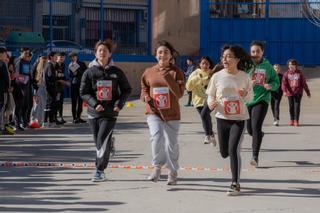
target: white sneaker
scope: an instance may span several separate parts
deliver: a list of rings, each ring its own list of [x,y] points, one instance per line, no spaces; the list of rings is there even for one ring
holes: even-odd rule
[[[177,185],[177,178],[178,174],[177,171],[170,171],[168,174],[167,185]]]
[[[279,120],[275,120],[273,123],[274,126],[279,126]]]
[[[210,144],[210,139],[211,141],[210,136],[211,135],[206,135],[204,140],[204,144]]]
[[[157,167],[156,166],[153,170],[153,171],[147,178],[147,180],[149,180],[153,182],[157,182],[160,178],[161,172],[161,168]]]
[[[211,134],[210,138],[210,142],[212,145],[212,146],[216,147],[217,143],[213,134],[212,136]]]

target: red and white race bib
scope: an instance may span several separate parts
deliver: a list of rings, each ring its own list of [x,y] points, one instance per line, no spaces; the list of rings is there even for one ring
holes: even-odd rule
[[[239,115],[240,113],[240,102],[239,97],[235,96],[228,96],[223,98],[223,102],[224,114],[227,115]]]
[[[112,100],[112,81],[110,80],[99,80],[101,81],[97,81],[97,99],[100,101],[107,101]]]
[[[166,109],[170,108],[170,101],[169,88],[167,87],[156,87],[158,88],[153,88],[153,96],[155,107],[158,109]]]
[[[263,86],[265,83],[266,70],[264,69],[255,69],[253,74],[252,76],[252,80],[254,80],[256,85],[258,85]]]
[[[292,87],[298,87],[298,83],[300,79],[300,75],[298,74],[291,74],[293,75],[288,75],[289,82],[290,86],[290,87],[294,88]]]

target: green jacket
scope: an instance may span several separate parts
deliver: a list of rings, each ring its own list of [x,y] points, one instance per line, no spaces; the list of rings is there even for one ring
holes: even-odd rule
[[[279,88],[280,84],[277,74],[268,60],[264,58],[262,62],[258,65],[254,65],[251,69],[247,70],[247,72],[252,80],[256,80],[256,84],[253,88],[254,95],[252,100],[251,101],[246,103],[247,106],[251,106],[262,101],[265,101],[266,103],[270,103],[271,99],[271,91],[275,91]],[[272,86],[271,90],[266,90],[263,86],[263,84],[268,84]]]

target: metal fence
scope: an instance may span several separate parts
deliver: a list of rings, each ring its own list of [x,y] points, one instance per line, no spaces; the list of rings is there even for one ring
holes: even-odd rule
[[[220,54],[220,48],[227,43],[238,44],[249,50],[250,41],[257,40],[264,41],[266,45],[265,54],[271,63],[276,63],[285,64],[289,58],[295,58],[302,64],[312,66],[320,64],[320,54],[318,50],[320,49],[320,27],[312,23],[306,13],[306,8],[311,8],[314,15],[317,14],[319,19],[320,15],[320,0],[258,0],[201,0],[201,10],[200,55],[210,55],[214,60],[219,60]]]
[[[314,8],[315,12],[320,11],[320,7],[315,5],[320,5],[320,0],[210,0],[209,2],[210,14],[211,18],[299,18],[304,17],[306,6],[310,5]]]
[[[98,40],[111,39],[117,44],[116,53],[131,55],[145,55],[150,54],[151,40],[151,31],[150,27],[151,13],[151,0],[40,0],[36,1],[32,0],[0,0],[0,40],[6,40],[11,31],[26,32],[41,32],[47,44],[45,46],[46,51],[52,50],[64,50],[69,51],[74,50],[88,54]]]

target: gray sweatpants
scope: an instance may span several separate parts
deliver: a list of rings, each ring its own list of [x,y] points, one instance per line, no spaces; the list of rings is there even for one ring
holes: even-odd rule
[[[176,120],[172,121],[168,121],[166,122],[161,120],[158,116],[154,115],[147,115],[147,122],[149,127],[152,152],[152,165],[156,167],[160,167],[166,164],[166,167],[171,171],[177,171],[179,168],[178,160],[179,156],[178,133],[180,125],[180,121]]]

